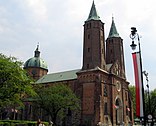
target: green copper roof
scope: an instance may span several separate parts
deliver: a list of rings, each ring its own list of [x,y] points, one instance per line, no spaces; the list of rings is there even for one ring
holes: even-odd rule
[[[115,37],[120,37],[118,32],[117,31],[114,20],[113,16],[112,18],[112,22],[109,34],[108,38]]]
[[[93,1],[91,9],[88,17],[87,21],[92,20],[100,20],[100,18],[97,13],[95,6],[94,1]]]
[[[39,57],[33,57],[29,59],[25,62],[24,67],[24,68],[33,67],[37,67],[41,68],[46,69],[48,68],[46,62],[42,59]]]
[[[49,82],[53,83],[51,82],[57,82],[66,80],[70,80],[77,79],[77,77],[76,73],[80,71],[80,69],[76,69],[78,70],[74,70],[62,72],[54,73],[45,75],[36,82],[37,83],[51,83]]]
[[[26,61],[24,65],[24,68],[35,67],[46,69],[48,68],[47,64],[44,60],[40,58],[40,52],[38,48],[39,48],[39,45],[37,45],[37,47],[35,51],[34,57],[31,58]]]

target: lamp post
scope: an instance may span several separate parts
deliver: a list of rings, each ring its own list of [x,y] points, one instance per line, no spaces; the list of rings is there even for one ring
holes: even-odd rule
[[[146,71],[143,71],[144,76],[145,75],[147,83],[146,85],[147,89],[148,101],[148,103],[149,107],[148,105],[149,109],[149,113],[147,114],[151,114],[151,110],[150,101],[150,95],[149,86],[148,81],[149,83],[148,74]]]
[[[145,75],[147,83],[146,85],[147,89],[148,101],[148,109],[149,107],[148,116],[147,115],[148,119],[149,125],[151,121],[151,126],[152,126],[153,118],[151,112],[151,102],[150,93],[149,86],[148,81],[149,83],[148,74],[146,71],[143,71],[144,76]]]
[[[144,126],[146,126],[146,118],[145,114],[146,116],[145,111],[145,106],[144,91],[143,79],[142,64],[141,51],[140,40],[139,33],[138,35],[137,31],[135,27],[131,27],[131,32],[130,37],[132,40],[132,44],[130,45],[133,51],[134,49],[135,51],[137,44],[136,46],[135,41],[137,38],[139,48],[139,52],[140,66],[141,80],[142,84],[141,82],[142,87],[141,91],[142,91],[143,107],[143,117],[140,117],[144,119]]]

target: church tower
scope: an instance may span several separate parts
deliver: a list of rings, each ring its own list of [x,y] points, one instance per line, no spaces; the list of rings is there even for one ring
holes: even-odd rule
[[[104,24],[100,19],[100,18],[97,13],[95,6],[94,1],[93,1],[92,5],[88,18],[85,22],[84,27],[84,37],[83,54],[83,65],[82,70],[93,69],[97,67],[102,68],[100,69],[105,69],[106,66],[105,61],[105,47],[104,40],[105,42],[104,31]]]
[[[119,64],[118,68],[115,69],[118,69],[118,76],[125,78],[125,69],[124,58],[123,43],[123,39],[119,36],[119,32],[118,34],[115,24],[113,16],[112,18],[112,22],[110,30],[109,35],[106,41],[106,63],[109,64],[115,64],[113,63],[118,62]]]

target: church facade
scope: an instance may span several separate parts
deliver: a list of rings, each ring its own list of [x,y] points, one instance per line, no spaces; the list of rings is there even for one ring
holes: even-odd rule
[[[47,74],[48,71],[46,63],[40,59],[40,53],[37,46],[35,53],[34,58],[28,60],[25,64],[24,69],[26,69],[31,76],[37,80],[36,83],[38,84],[51,85],[55,83],[59,83],[59,82],[68,84],[75,94],[79,96],[81,100],[80,125],[88,126],[105,125],[114,126],[124,124],[128,125],[130,121],[133,122],[133,114],[132,101],[130,95],[129,89],[128,87],[129,83],[126,79],[125,70],[124,58],[123,39],[119,35],[116,28],[115,23],[112,17],[112,22],[109,34],[107,39],[105,39],[105,33],[104,24],[101,20],[97,13],[94,2],[93,2],[88,18],[84,23],[83,50],[83,65],[81,69],[78,69],[56,73]]]

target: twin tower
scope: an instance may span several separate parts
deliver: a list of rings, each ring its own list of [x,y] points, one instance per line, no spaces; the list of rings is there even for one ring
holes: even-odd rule
[[[83,65],[82,69],[85,70],[89,69],[93,69],[96,67],[98,67],[102,69],[107,71],[108,70],[107,67],[109,64],[113,64],[117,61],[119,65],[116,72],[117,72],[119,76],[125,78],[125,71],[124,58],[123,45],[123,41],[121,37],[119,35],[116,28],[113,17],[112,20],[112,22],[110,30],[109,35],[106,41],[106,45],[105,46],[104,24],[100,19],[100,17],[98,16],[93,0],[93,3],[88,18],[85,22],[84,27],[84,36],[83,55]]]

